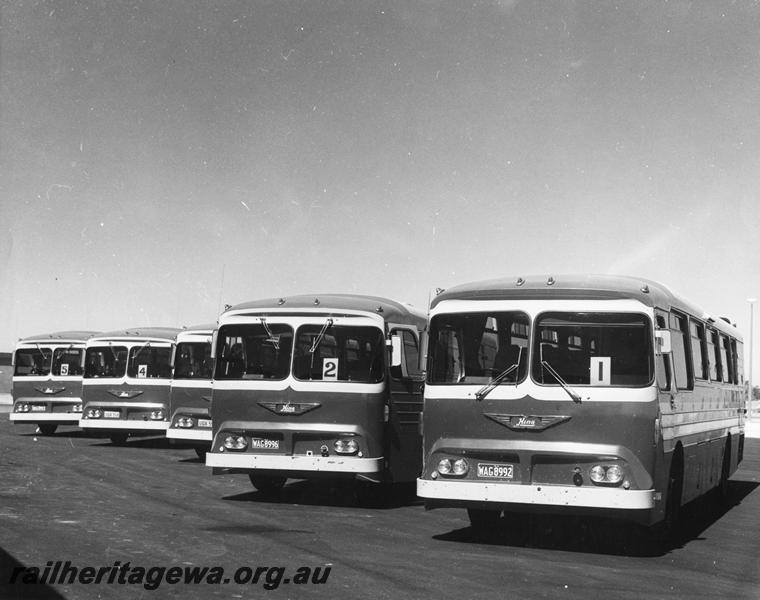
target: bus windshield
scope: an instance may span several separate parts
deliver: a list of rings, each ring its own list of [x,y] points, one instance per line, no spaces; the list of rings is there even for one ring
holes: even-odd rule
[[[292,349],[293,329],[285,324],[269,324],[264,322],[260,324],[229,325],[220,328],[218,336],[217,361],[215,375],[215,379],[255,379],[282,380],[288,376]]]
[[[16,351],[14,376],[47,376],[50,372],[50,368],[51,348],[33,347],[35,348],[23,348]]]
[[[436,315],[432,320],[430,334],[428,382],[440,384],[487,384],[500,377],[499,382],[515,383],[524,379],[527,373],[527,356],[529,321],[528,315],[521,312],[506,312],[488,312],[445,314]],[[509,373],[502,375],[511,368]]]
[[[53,357],[53,366],[52,364],[53,375],[60,376],[82,376],[82,371],[81,363],[82,361],[83,349],[70,347],[65,348],[59,347],[54,350]]]
[[[213,364],[210,354],[211,348],[210,344],[205,342],[182,342],[177,345],[176,353],[174,379],[211,379],[212,376]]]
[[[170,362],[172,349],[168,346],[157,347],[150,344],[150,341],[140,346],[135,346],[130,349],[127,373],[128,376],[134,378],[160,378],[167,379],[171,377],[171,371]]]
[[[645,315],[630,313],[605,313],[551,312],[540,315],[535,322],[535,334],[533,344],[532,375],[537,383],[552,385],[561,385],[556,376],[568,384],[579,385],[646,386],[653,380],[653,353],[650,321]]]
[[[127,350],[126,346],[94,346],[86,349],[84,378],[117,377],[124,377],[126,366]]]
[[[305,325],[299,328],[296,341],[293,372],[295,379],[306,380],[375,383],[382,381],[385,371],[383,358],[385,347],[383,332],[379,328],[370,326],[334,326],[329,320],[323,325]]]

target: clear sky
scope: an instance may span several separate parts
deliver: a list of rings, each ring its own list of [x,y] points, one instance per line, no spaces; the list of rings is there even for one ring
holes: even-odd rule
[[[385,295],[426,308],[431,288],[506,275],[594,272],[636,275],[661,281],[713,313],[729,315],[749,338],[749,297],[760,297],[760,10],[756,2],[544,2],[496,0],[479,2],[158,1],[83,2],[4,2],[0,8],[0,348],[9,351],[18,337],[74,327],[103,330],[146,325],[189,325],[214,321],[222,304],[290,294],[329,291]],[[760,301],[755,307],[755,342],[760,344]],[[760,351],[756,351],[754,370],[760,380]]]

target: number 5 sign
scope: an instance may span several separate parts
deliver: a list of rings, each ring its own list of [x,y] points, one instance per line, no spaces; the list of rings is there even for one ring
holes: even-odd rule
[[[337,380],[339,359],[337,358],[323,358],[323,365],[322,380]]]

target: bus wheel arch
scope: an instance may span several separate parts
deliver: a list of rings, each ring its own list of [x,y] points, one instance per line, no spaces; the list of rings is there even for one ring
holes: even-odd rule
[[[684,453],[682,445],[679,443],[674,450],[671,459],[666,491],[666,500],[664,520],[665,531],[668,536],[673,536],[679,529],[681,518],[681,506],[683,494],[684,472]]]
[[[287,478],[283,476],[266,475],[262,475],[251,472],[249,475],[250,482],[258,491],[265,495],[276,495],[284,486]]]
[[[57,424],[53,423],[38,423],[38,429],[39,433],[44,436],[49,436],[54,434],[57,428]]]
[[[720,503],[722,504],[727,502],[729,495],[729,485],[728,481],[730,476],[732,453],[732,438],[730,432],[727,436],[723,449],[722,465],[721,467],[720,478],[717,487],[717,496]]]

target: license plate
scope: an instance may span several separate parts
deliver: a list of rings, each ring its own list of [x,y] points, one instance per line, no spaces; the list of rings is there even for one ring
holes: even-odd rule
[[[276,439],[252,438],[251,441],[251,448],[257,449],[274,450],[278,450],[279,448],[280,441]]]
[[[508,479],[513,479],[514,475],[514,465],[509,464],[478,463],[477,468],[477,476],[481,478]]]
[[[119,419],[120,417],[120,411],[106,410],[104,412],[104,418],[109,419]]]
[[[46,406],[44,405],[31,405],[31,411],[34,412],[45,412],[46,410]]]
[[[212,421],[209,419],[198,419],[197,424],[199,428],[211,428],[212,426]]]

